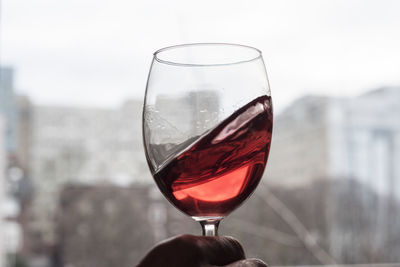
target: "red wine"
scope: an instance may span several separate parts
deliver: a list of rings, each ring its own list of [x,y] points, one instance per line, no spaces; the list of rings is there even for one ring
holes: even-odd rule
[[[161,191],[177,208],[191,216],[223,216],[228,214],[244,201],[254,190],[261,179],[268,157],[271,139],[273,119],[272,114],[272,104],[270,96],[261,96],[239,109],[209,132],[204,135],[183,152],[171,160],[154,174],[154,178]]]

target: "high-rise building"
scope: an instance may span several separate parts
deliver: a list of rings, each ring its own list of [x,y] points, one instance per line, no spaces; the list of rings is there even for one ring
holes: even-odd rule
[[[400,165],[395,163],[400,161],[400,87],[388,87],[374,90],[353,98],[341,98],[310,96],[300,98],[280,114],[276,116],[274,128],[273,140],[267,174],[267,180],[272,183],[284,184],[288,186],[304,185],[317,179],[328,177],[335,178],[353,178],[370,187],[378,193],[395,195],[400,199]]]
[[[161,136],[158,140],[162,142],[163,138],[171,139],[173,137],[186,142],[187,138],[200,135],[216,126],[219,118],[219,114],[220,100],[218,95],[215,91],[209,90],[202,90],[198,91],[194,91],[180,97],[171,97],[168,95],[158,95],[154,106],[154,110],[150,110],[153,116],[155,116],[152,122],[154,126],[161,125],[163,131],[160,131]]]
[[[4,224],[3,219],[4,221],[3,214],[4,193],[5,175],[5,159],[4,134],[3,134],[5,129],[3,117],[2,117],[0,113],[0,267],[5,267],[5,263],[4,238],[5,233],[3,231],[4,229],[2,225]]]
[[[288,186],[301,186],[320,178],[325,177],[330,174],[330,167],[331,161],[329,152],[330,150],[328,116],[334,100],[324,97],[310,96],[306,96],[297,100],[279,115],[275,116],[274,125],[270,155],[267,167],[265,181],[270,183]]]
[[[149,142],[148,149],[152,151],[153,158],[151,158],[153,166],[160,166],[169,158],[174,156],[179,153],[189,145],[194,142],[205,133],[216,126],[219,120],[219,96],[215,91],[209,90],[199,90],[182,95],[179,97],[167,95],[158,95],[153,106],[148,106],[145,116],[145,130]]]
[[[16,220],[17,217],[20,211],[18,201],[11,193],[12,183],[5,177],[10,176],[6,166],[6,157],[7,153],[5,145],[6,143],[5,137],[6,127],[5,122],[0,112],[0,267],[8,266],[7,259],[10,256],[15,259],[15,255],[17,254],[21,246],[22,236],[20,224]]]
[[[6,148],[8,152],[13,152],[16,150],[17,142],[17,109],[15,96],[14,91],[14,70],[9,67],[0,67],[0,111],[5,118],[6,122]]]
[[[306,96],[297,100],[280,114],[276,116],[270,156],[264,181],[271,185],[289,187],[307,187],[322,181],[329,185],[325,201],[325,213],[320,217],[329,222],[330,249],[334,257],[339,259],[348,257],[349,251],[363,251],[368,245],[368,253],[377,253],[382,249],[390,250],[395,245],[393,236],[399,234],[400,213],[396,212],[400,197],[400,87],[386,87],[370,91],[357,97],[345,98]],[[348,210],[356,203],[360,203],[356,210]],[[346,195],[351,195],[353,199],[341,199]],[[342,203],[348,203],[344,207]]]
[[[147,183],[152,181],[145,159],[142,142],[141,125],[141,117],[142,101],[131,100],[120,108],[111,109],[44,106],[33,106],[32,124],[31,155],[30,165],[31,171],[31,176],[35,191],[33,206],[34,219],[31,224],[31,230],[41,236],[48,244],[54,240],[54,217],[60,190],[65,184],[93,184],[110,183],[124,186],[135,182],[140,183]]]
[[[18,112],[17,113],[17,122],[18,126],[17,135],[17,144],[15,161],[15,165],[22,169],[25,175],[29,176],[30,170],[31,136],[32,118],[33,114],[32,109],[32,105],[28,97],[19,95],[16,99]]]

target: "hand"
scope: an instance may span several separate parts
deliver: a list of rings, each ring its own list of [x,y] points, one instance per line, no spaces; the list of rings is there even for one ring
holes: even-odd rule
[[[244,250],[238,241],[231,237],[216,237],[202,236],[182,235],[162,242],[155,246],[145,257],[137,267],[213,267],[217,266],[234,267],[268,267],[265,263],[257,259],[245,259]]]

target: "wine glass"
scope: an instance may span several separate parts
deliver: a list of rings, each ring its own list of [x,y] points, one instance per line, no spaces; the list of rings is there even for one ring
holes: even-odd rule
[[[242,203],[255,189],[262,177],[269,153],[273,122],[271,97],[266,71],[260,50],[245,45],[218,43],[199,43],[172,46],[155,51],[149,72],[143,110],[143,135],[146,158],[151,172],[157,185],[166,198],[177,208],[202,224],[203,235],[217,235],[219,222]]]

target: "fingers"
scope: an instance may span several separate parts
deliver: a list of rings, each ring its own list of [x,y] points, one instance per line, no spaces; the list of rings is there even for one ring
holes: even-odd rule
[[[231,237],[213,237],[186,235],[182,235],[164,241],[155,246],[145,257],[137,267],[157,267],[161,266],[166,267],[177,267],[216,266],[224,266],[244,259],[245,257],[243,248],[237,240]]]
[[[229,264],[236,261],[241,260],[245,258],[245,254],[243,249],[239,242],[235,239],[231,237],[225,237],[221,236],[215,237],[207,237],[203,236],[201,237],[197,237],[197,245],[200,249],[204,259],[207,264],[220,266]]]
[[[262,261],[258,259],[246,259],[244,260],[238,261],[233,263],[226,266],[224,267],[267,267],[267,264]]]

